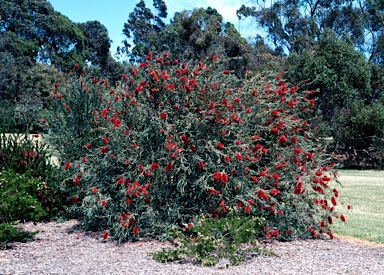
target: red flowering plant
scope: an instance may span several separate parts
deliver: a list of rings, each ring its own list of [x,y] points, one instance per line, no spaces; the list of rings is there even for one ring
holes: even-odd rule
[[[155,57],[148,53],[147,61],[123,76],[120,83],[112,87],[81,74],[80,78],[75,78],[69,88],[77,87],[74,96],[85,97],[82,102],[90,102],[85,112],[85,103],[80,104],[79,99],[64,92],[64,96],[56,97],[62,94],[55,90],[53,94],[60,109],[65,131],[51,131],[57,140],[68,140],[76,123],[82,133],[79,139],[72,142],[74,155],[65,160],[66,150],[62,158],[63,171],[69,176],[62,186],[70,191],[68,197],[80,214],[79,218],[86,229],[104,231],[120,241],[140,236],[155,237],[164,232],[173,224],[188,224],[197,215],[202,214],[216,218],[225,217],[229,210],[235,210],[241,216],[254,216],[266,218],[261,233],[268,237],[289,239],[293,234],[300,237],[317,236],[326,233],[333,237],[329,226],[334,218],[339,218],[338,191],[329,187],[331,181],[338,181],[331,157],[326,155],[323,147],[317,140],[309,121],[302,118],[312,116],[313,102],[307,99],[305,94],[298,94],[296,85],[288,88],[280,76],[263,76],[247,73],[244,79],[239,79],[228,70],[223,70],[217,59],[204,63],[180,63],[170,59],[166,54]],[[64,112],[71,112],[69,116],[62,116]]]

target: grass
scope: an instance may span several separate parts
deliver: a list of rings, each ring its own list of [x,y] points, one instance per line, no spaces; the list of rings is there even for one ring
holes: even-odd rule
[[[340,194],[339,201],[344,201],[345,205],[341,207],[339,211],[345,214],[347,220],[345,224],[338,220],[335,221],[333,228],[335,234],[354,238],[375,243],[384,244],[384,171],[360,170],[339,170],[340,177],[339,179],[343,186],[338,188]],[[346,204],[353,206],[351,211],[346,210]]]

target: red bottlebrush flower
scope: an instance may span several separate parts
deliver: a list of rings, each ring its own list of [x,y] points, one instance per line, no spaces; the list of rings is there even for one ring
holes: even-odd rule
[[[347,208],[349,210],[352,208],[351,205],[348,205]]]
[[[291,139],[293,144],[297,144],[298,140],[296,136],[293,136],[292,139]]]
[[[138,166],[137,167],[139,171],[143,170],[143,168],[142,164],[138,164]]]
[[[221,136],[225,136],[226,134],[226,132],[225,131],[221,131],[220,135],[221,133]]]
[[[342,221],[342,222],[346,222],[346,219],[344,215],[341,215],[340,218]]]
[[[183,134],[181,138],[182,138],[184,144],[187,145],[188,144],[190,140],[187,136],[186,134]]]
[[[159,166],[156,162],[152,162],[150,169],[153,171],[157,169]]]
[[[242,208],[243,206],[242,202],[241,201],[237,201],[236,203],[239,208]]]
[[[332,197],[331,200],[332,203],[335,207],[337,204],[337,202],[335,197]]]
[[[228,177],[226,173],[222,173],[221,175],[221,179],[220,184],[224,184],[228,181]]]
[[[114,127],[114,128],[118,128],[121,124],[121,120],[119,119],[115,119],[114,123],[113,121]]]
[[[279,114],[277,110],[273,110],[271,113],[271,116],[275,117],[279,117]]]
[[[43,125],[44,124],[47,122],[44,118],[42,121]]]
[[[219,172],[214,172],[213,177],[214,180],[216,181],[221,180],[221,173]]]
[[[222,149],[224,148],[224,145],[223,144],[219,142],[218,144],[217,142],[217,148]]]
[[[165,120],[167,118],[167,114],[163,112],[160,114],[160,119]]]
[[[319,169],[318,171],[316,171],[315,175],[320,177],[321,175],[322,177],[322,173]]]
[[[277,173],[273,173],[271,176],[271,178],[273,178],[275,180],[279,180],[280,178],[278,174]]]
[[[303,149],[295,147],[294,149],[294,153],[297,154],[301,154],[302,150]]]
[[[270,194],[273,196],[275,196],[279,194],[280,192],[278,189],[274,188],[270,190]]]
[[[126,200],[126,204],[129,205],[131,204],[131,201],[128,197]]]
[[[274,134],[278,134],[279,130],[278,128],[274,127],[273,126],[270,130],[270,132]]]
[[[285,135],[283,135],[279,138],[279,142],[282,143],[286,143],[287,141],[287,139]]]
[[[236,139],[235,144],[239,146],[241,144],[239,140],[237,140]]]
[[[332,179],[330,177],[326,176],[325,176],[321,179],[324,181],[329,181]]]
[[[75,185],[79,185],[80,181],[80,177],[79,176],[75,176],[73,180],[73,181]]]
[[[152,174],[148,171],[145,171],[144,174],[145,177],[150,177],[151,175]]]
[[[100,148],[100,152],[104,154],[108,151],[109,147],[108,149],[108,146],[107,146]]]
[[[86,163],[87,162],[87,158],[85,157],[83,157],[82,160],[82,162]]]
[[[108,232],[104,232],[103,237],[103,239],[107,239],[109,235],[109,233]]]
[[[248,204],[244,209],[245,214],[246,213],[249,213],[251,210],[250,206]]]
[[[305,153],[305,154],[307,161],[311,161],[313,158],[313,153],[312,152],[309,152]]]
[[[107,137],[103,137],[102,139],[103,143],[107,145],[108,143],[108,138]]]
[[[210,195],[216,195],[220,194],[220,192],[212,188],[208,188],[208,191]]]
[[[241,161],[243,159],[241,154],[240,153],[236,153],[236,155],[235,156],[238,161]]]
[[[101,113],[101,115],[105,120],[107,117],[107,109],[103,109]]]
[[[88,149],[89,149],[93,146],[89,143],[88,143],[84,146]]]
[[[251,113],[251,109],[249,108],[247,108],[246,111],[247,114],[250,114]]]
[[[125,181],[124,180],[123,176],[122,176],[115,182],[120,185],[121,184]]]
[[[72,203],[76,203],[78,199],[76,195],[75,194],[72,198]]]
[[[101,206],[104,207],[106,206],[106,201],[101,201]]]
[[[242,100],[240,98],[236,97],[235,99],[234,97],[234,102],[237,103],[238,103]]]
[[[172,161],[171,163],[170,161],[164,169],[165,172],[170,172],[172,169],[173,165]]]
[[[265,169],[264,171],[260,171],[259,174],[259,176],[263,176],[262,177],[267,175],[267,171]]]
[[[255,204],[254,200],[250,199],[246,201],[249,203],[247,204],[254,205]]]
[[[311,99],[309,102],[309,106],[312,107],[316,104],[314,104],[314,99]]]
[[[225,162],[230,163],[230,159],[229,156],[224,156],[224,160]]]
[[[320,222],[320,227],[323,228],[325,227],[325,223],[322,219]]]
[[[228,75],[231,73],[230,70],[225,70],[224,69],[223,74]]]
[[[134,77],[137,75],[138,71],[137,69],[133,69],[131,72],[131,75]]]
[[[72,163],[68,162],[64,165],[64,170],[68,170],[70,168],[71,164]]]
[[[328,216],[328,223],[331,224],[332,224],[333,221],[331,216]]]
[[[93,187],[91,190],[92,193],[95,194],[98,192],[98,188],[97,187]]]
[[[258,189],[258,195],[257,193],[258,197],[258,198],[263,199],[266,201],[270,200],[269,199],[267,195],[265,194],[264,190],[260,189],[259,191]]]
[[[145,59],[150,61],[150,59],[151,61],[153,56],[152,52],[150,52],[146,55]]]
[[[198,165],[200,169],[204,169],[204,165],[205,165],[203,161],[199,161],[198,164]]]
[[[177,65],[179,62],[176,58],[173,62],[174,65]]]
[[[225,203],[223,199],[221,199],[219,203],[219,207],[220,206],[223,213],[227,212],[226,208],[225,207]]]
[[[190,148],[192,152],[196,152],[196,148],[194,144],[190,144]]]
[[[263,154],[266,154],[268,151],[268,149],[267,149],[263,147],[262,146],[261,150]]]

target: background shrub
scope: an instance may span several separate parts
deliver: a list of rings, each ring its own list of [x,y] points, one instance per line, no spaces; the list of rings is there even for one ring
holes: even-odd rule
[[[0,165],[1,171],[7,171],[9,176],[12,170],[15,175],[15,185],[13,188],[17,189],[18,180],[16,180],[17,177],[26,177],[30,181],[36,181],[44,184],[36,191],[28,193],[35,199],[37,199],[45,211],[49,212],[52,218],[58,218],[64,215],[63,203],[59,187],[61,182],[60,171],[53,162],[52,155],[52,151],[44,141],[38,140],[39,135],[15,134],[10,134],[0,133]]]
[[[174,224],[187,224],[197,215],[203,213],[211,217],[225,217],[230,208],[238,208],[240,216],[263,217],[266,222],[260,233],[269,237],[288,239],[294,234],[301,237],[316,236],[325,232],[332,236],[329,226],[334,218],[340,217],[336,210],[338,191],[329,187],[329,182],[337,179],[330,156],[325,155],[324,147],[315,136],[310,120],[313,114],[314,101],[306,97],[313,92],[298,92],[296,86],[287,87],[280,75],[264,76],[247,73],[245,78],[240,80],[229,71],[223,69],[215,56],[211,61],[185,64],[169,58],[167,53],[154,58],[151,53],[146,57],[147,61],[123,76],[120,84],[112,87],[103,81],[81,74],[75,77],[66,89],[57,88],[53,93],[57,117],[47,124],[52,146],[60,152],[60,158],[66,178],[60,187],[68,193],[67,202],[73,202],[71,210],[79,213],[79,218],[85,229],[105,231],[104,237],[113,236],[120,241],[140,237],[157,237]]]
[[[18,220],[31,221],[37,221],[46,216],[47,214],[41,205],[37,198],[37,193],[45,188],[45,183],[37,178],[33,178],[30,173],[18,174],[11,170],[6,171],[2,171],[0,175],[0,194],[1,198],[0,207],[0,223]]]

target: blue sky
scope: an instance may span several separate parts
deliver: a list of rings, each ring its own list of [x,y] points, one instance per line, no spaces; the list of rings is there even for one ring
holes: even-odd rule
[[[126,1],[113,0],[48,0],[55,10],[66,16],[72,21],[78,23],[83,23],[87,21],[96,20],[103,24],[108,29],[109,35],[113,42],[111,46],[111,52],[115,53],[117,46],[121,45],[121,41],[126,37],[122,34],[123,24],[127,21],[129,13],[132,12],[139,0],[124,0]],[[185,9],[190,10],[196,7],[201,7],[206,8],[209,6],[216,9],[224,18],[224,20],[233,23],[240,32],[244,38],[248,38],[249,34],[248,27],[253,23],[249,18],[244,22],[239,22],[236,16],[236,10],[240,8],[242,4],[247,4],[249,0],[165,0],[168,10],[168,19],[173,17],[174,13]],[[147,7],[153,8],[153,0],[145,0]]]

